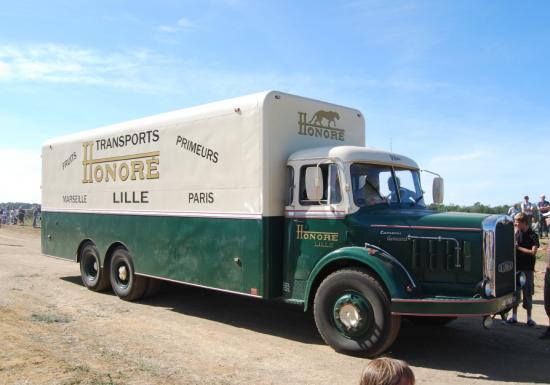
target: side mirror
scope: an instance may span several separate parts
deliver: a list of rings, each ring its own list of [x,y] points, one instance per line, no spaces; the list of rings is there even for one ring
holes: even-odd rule
[[[320,167],[310,167],[306,169],[305,180],[306,191],[307,199],[313,201],[319,201],[321,200],[324,189],[322,173]]]
[[[443,178],[439,177],[435,177],[433,180],[432,192],[433,196],[433,202],[437,204],[442,204],[444,199],[444,182]]]

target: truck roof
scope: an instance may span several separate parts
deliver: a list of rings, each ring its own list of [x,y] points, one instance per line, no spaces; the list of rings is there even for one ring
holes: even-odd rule
[[[418,169],[417,163],[411,159],[405,156],[373,147],[349,146],[337,146],[335,147],[320,147],[301,150],[293,153],[289,158],[290,161],[296,160],[317,159],[337,158],[345,162],[364,162],[386,164],[412,169]]]
[[[296,100],[301,100],[307,102],[321,102],[326,106],[331,106],[335,108],[344,108],[360,115],[360,111],[339,105],[314,99],[290,94],[274,90],[267,90],[261,92],[208,103],[135,119],[118,123],[111,124],[97,128],[93,128],[78,132],[65,135],[47,140],[41,145],[44,147],[65,142],[70,142],[88,137],[95,137],[115,134],[131,130],[140,127],[169,124],[173,122],[190,121],[194,121],[202,119],[207,119],[212,116],[218,116],[225,113],[230,114],[255,106],[261,106],[265,103],[273,98],[277,99],[290,97]]]

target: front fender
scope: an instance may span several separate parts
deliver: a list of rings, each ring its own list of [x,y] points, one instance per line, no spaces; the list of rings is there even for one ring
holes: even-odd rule
[[[389,293],[391,298],[409,298],[410,294],[407,290],[415,289],[416,285],[413,279],[403,265],[394,257],[380,248],[372,245],[367,245],[367,247],[346,247],[333,251],[322,258],[315,266],[310,273],[306,286],[304,307],[306,311],[309,303],[310,296],[315,295],[311,291],[316,280],[331,264],[340,261],[353,261],[361,263],[371,270],[375,272],[378,277]]]

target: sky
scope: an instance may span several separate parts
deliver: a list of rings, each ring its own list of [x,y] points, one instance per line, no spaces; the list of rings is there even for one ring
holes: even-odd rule
[[[445,178],[445,203],[468,205],[478,202],[494,206],[519,202],[526,193],[535,202],[542,192],[550,196],[548,172],[550,135],[550,3],[546,1],[465,0],[447,1],[368,1],[156,0],[39,1],[3,1],[0,19],[0,201],[40,202],[40,146],[47,139],[119,122],[271,89],[300,95],[360,109],[366,120],[366,144],[409,156],[424,168],[438,173]],[[428,192],[432,178],[427,176],[424,186]]]

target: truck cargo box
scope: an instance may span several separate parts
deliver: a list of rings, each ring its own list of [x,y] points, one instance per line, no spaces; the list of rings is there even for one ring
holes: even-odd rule
[[[364,145],[364,118],[357,110],[274,91],[270,91],[144,118],[66,136],[46,142],[42,151],[43,253],[72,260],[83,240],[92,240],[103,257],[115,241],[132,251],[136,273],[261,296],[276,296],[281,288],[273,286],[281,269],[272,268],[281,264],[284,197],[286,190],[285,165],[288,156],[296,150],[329,145]]]

